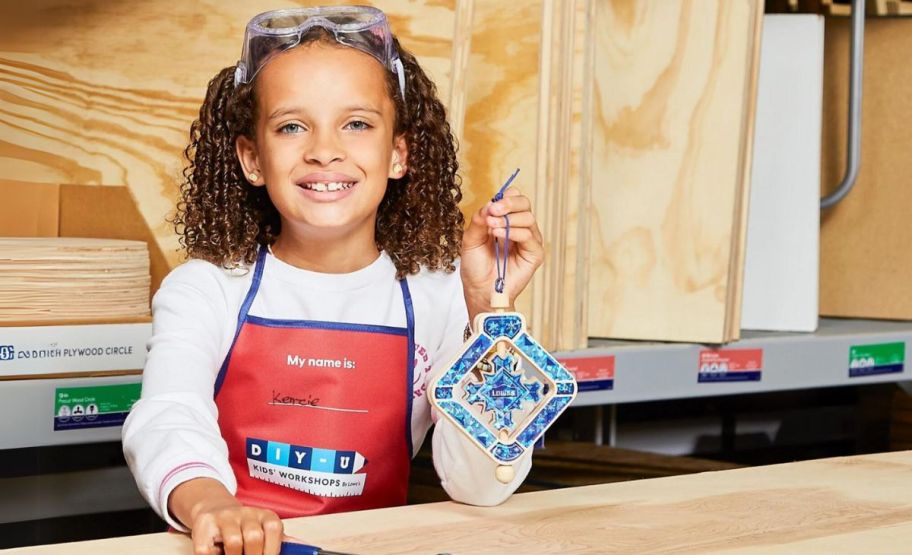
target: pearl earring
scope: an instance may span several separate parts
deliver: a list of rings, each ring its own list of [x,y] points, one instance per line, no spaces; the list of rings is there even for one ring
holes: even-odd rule
[[[252,173],[248,174],[248,178],[251,182],[255,182],[258,180],[258,176],[256,173],[250,172]]]
[[[393,166],[393,172],[396,174],[401,174],[403,171],[403,167],[400,163],[395,163]]]

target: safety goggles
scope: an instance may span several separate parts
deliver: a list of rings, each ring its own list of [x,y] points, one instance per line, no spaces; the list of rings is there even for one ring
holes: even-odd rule
[[[315,27],[320,27],[332,34],[337,42],[362,51],[373,56],[397,76],[401,94],[405,99],[405,75],[385,14],[379,9],[363,6],[330,6],[274,10],[257,15],[247,24],[242,55],[235,72],[235,86],[252,81],[260,69],[276,54],[297,46],[306,32]]]

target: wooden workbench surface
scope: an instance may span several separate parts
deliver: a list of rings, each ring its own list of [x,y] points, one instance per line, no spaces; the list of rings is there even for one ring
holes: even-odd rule
[[[908,451],[777,465],[531,493],[516,495],[498,508],[476,508],[448,502],[288,520],[285,531],[327,549],[364,554],[399,553],[496,554],[706,552],[751,553],[906,553],[912,540],[912,451]],[[25,548],[14,551],[26,555],[65,553],[75,555],[108,553],[157,555],[190,553],[189,540],[177,534],[157,534],[88,542]]]

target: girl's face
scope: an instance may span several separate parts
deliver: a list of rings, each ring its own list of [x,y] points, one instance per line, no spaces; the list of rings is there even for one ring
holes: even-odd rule
[[[348,47],[311,43],[277,55],[259,71],[256,84],[257,112],[255,142],[241,136],[237,142],[238,154],[246,174],[255,173],[260,177],[254,184],[265,186],[282,219],[282,234],[290,232],[304,239],[330,239],[363,235],[373,245],[376,214],[387,187],[387,179],[403,177],[407,153],[404,137],[394,137],[394,104],[387,92],[386,69],[370,55]]]

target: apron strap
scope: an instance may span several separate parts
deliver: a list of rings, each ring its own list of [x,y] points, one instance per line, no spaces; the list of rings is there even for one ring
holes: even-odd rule
[[[220,369],[214,387],[214,398],[217,396],[224,380],[233,349],[246,319],[251,306],[259,289],[262,278],[267,250],[266,245],[260,245],[255,263],[254,272],[251,285],[243,302],[238,314],[236,329],[232,343]]]
[[[250,308],[252,304],[260,286],[264,268],[267,251],[267,246],[261,245],[257,255],[252,282],[244,301],[239,311],[236,335],[240,332],[241,326],[248,314]]]
[[[405,428],[408,460],[412,459],[414,450],[412,438],[412,414],[414,393],[413,388],[414,384],[415,356],[415,331],[413,306],[407,279],[408,278],[404,278],[399,281],[402,292],[406,316],[407,334],[408,339],[406,393],[407,404]]]

